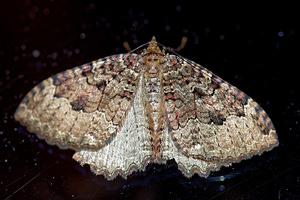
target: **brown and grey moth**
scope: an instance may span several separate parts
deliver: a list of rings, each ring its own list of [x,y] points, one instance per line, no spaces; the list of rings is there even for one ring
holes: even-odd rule
[[[45,139],[48,144],[56,145],[63,149],[73,149],[77,152],[72,157],[82,164],[89,164],[93,173],[104,175],[109,181],[119,175],[126,179],[133,171],[144,170],[149,163],[165,164],[167,160],[173,159],[177,162],[179,170],[188,178],[196,174],[202,177],[208,177],[211,171],[217,171],[222,166],[229,166],[240,161],[272,149],[279,144],[274,126],[266,113],[254,100],[238,89],[220,78],[202,66],[181,56],[165,52],[165,48],[152,39],[140,53],[131,52],[107,57],[62,72],[43,81],[32,89],[24,98],[17,109],[15,119],[41,139]]]

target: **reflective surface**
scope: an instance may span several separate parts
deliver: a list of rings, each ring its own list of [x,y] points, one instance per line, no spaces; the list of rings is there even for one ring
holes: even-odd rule
[[[299,132],[300,112],[296,54],[297,50],[295,42],[298,35],[296,19],[292,5],[275,5],[276,9],[272,10],[266,5],[251,5],[234,2],[212,3],[197,5],[174,1],[168,4],[160,5],[153,2],[148,5],[135,5],[120,1],[103,3],[92,1],[51,1],[25,0],[23,1],[1,3],[0,8],[0,134],[0,199],[298,199],[300,191]],[[188,42],[185,48],[178,53],[202,65],[245,92],[261,105],[269,115],[277,129],[280,145],[272,151],[223,169],[206,179],[195,176],[190,179],[185,178],[178,170],[174,161],[169,161],[167,165],[149,165],[146,172],[135,173],[126,180],[119,178],[113,181],[107,181],[101,176],[94,176],[87,165],[82,167],[72,159],[73,150],[61,150],[54,146],[48,145],[14,121],[13,114],[22,97],[35,85],[51,75],[98,58],[126,51],[122,45],[125,40],[134,48],[150,40],[153,35],[164,45],[174,47],[179,45],[182,36],[187,36]],[[234,6],[240,6],[240,10]]]

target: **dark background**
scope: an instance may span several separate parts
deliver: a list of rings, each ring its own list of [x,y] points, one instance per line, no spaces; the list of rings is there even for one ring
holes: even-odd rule
[[[297,14],[297,1],[293,4],[289,1],[272,1],[268,3],[260,1],[142,1],[135,3],[127,1],[57,0],[16,0],[14,1],[1,1],[0,6],[0,199],[179,199],[300,199],[300,151],[299,126],[300,118],[298,69],[299,65],[299,44],[296,44],[299,34]],[[190,179],[185,178],[178,170],[173,160],[166,165],[149,165],[145,173],[135,173],[125,181],[119,177],[113,181],[107,181],[101,176],[96,176],[91,173],[88,166],[82,167],[72,159],[73,150],[61,150],[38,139],[13,119],[14,111],[24,95],[34,86],[49,76],[67,69],[99,58],[118,53],[126,52],[122,44],[125,40],[134,48],[149,41],[154,34],[158,42],[170,47],[177,47],[184,35],[188,38],[187,45],[179,54],[204,66],[248,94],[260,104],[269,115],[277,129],[280,145],[273,150],[212,174],[210,178],[206,179],[194,176]]]

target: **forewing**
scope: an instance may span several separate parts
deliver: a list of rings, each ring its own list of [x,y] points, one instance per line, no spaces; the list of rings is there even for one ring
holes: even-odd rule
[[[226,164],[239,161],[273,148],[278,145],[278,141],[275,129],[270,119],[263,109],[251,98],[241,91],[223,80],[198,64],[180,57],[173,55],[167,56],[167,66],[164,70],[163,77],[163,84],[165,108],[165,114],[168,123],[171,136],[177,147],[184,155],[195,158],[207,161],[213,161]]]
[[[23,125],[27,127],[28,131],[36,133],[39,138],[44,138],[48,143],[57,145],[62,148],[70,148],[74,149],[89,148],[98,148],[103,146],[115,136],[116,132],[122,124],[135,94],[138,82],[139,70],[137,63],[140,56],[134,54],[121,54],[100,59],[84,65],[60,73],[45,80],[33,88],[24,98],[20,104],[15,114],[15,119]]]

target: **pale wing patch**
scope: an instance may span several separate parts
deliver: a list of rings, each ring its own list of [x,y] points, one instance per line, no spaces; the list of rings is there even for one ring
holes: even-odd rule
[[[118,174],[125,178],[133,172],[140,170],[145,170],[146,165],[153,159],[150,138],[150,133],[148,127],[148,122],[146,118],[146,111],[144,101],[145,98],[142,85],[143,81],[143,77],[141,77],[139,83],[140,86],[137,91],[135,98],[122,127],[113,140],[104,147],[98,150],[80,150],[74,154],[73,158],[83,164],[90,164],[92,171],[96,174],[102,174],[109,180],[114,179]]]

